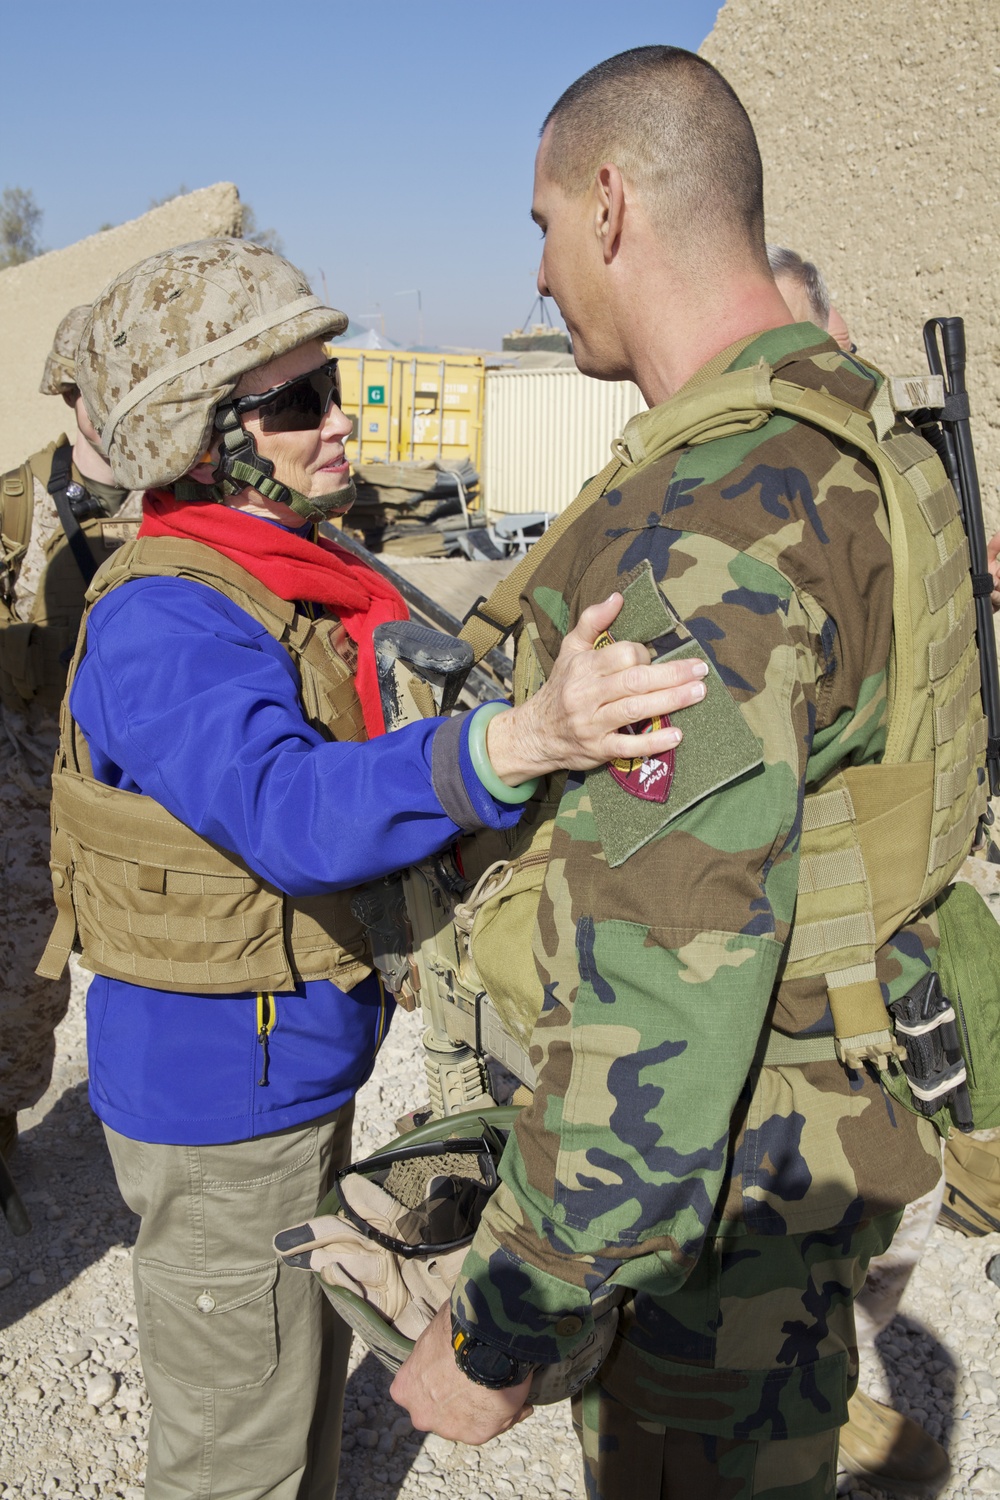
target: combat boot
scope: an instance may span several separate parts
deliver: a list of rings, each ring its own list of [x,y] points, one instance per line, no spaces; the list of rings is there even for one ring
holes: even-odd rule
[[[16,1111],[7,1113],[0,1113],[0,1155],[8,1161],[16,1146],[18,1137],[17,1116]]]
[[[941,1445],[909,1418],[858,1390],[849,1400],[849,1420],[840,1431],[840,1464],[848,1472],[861,1476],[890,1491],[902,1494],[931,1494],[937,1491],[950,1472],[948,1456]]]

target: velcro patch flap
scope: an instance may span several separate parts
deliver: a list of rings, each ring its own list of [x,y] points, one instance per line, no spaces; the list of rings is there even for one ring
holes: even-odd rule
[[[623,584],[623,608],[609,630],[614,639],[663,644],[665,649],[655,657],[656,663],[697,657],[709,664],[705,699],[683,710],[678,722],[684,737],[677,749],[673,782],[665,804],[642,800],[617,783],[605,765],[586,773],[586,784],[605,858],[612,868],[622,864],[680,814],[712,792],[753,770],[763,762],[762,747],[704,650],[672,610],[657,585],[648,561],[644,561]]]

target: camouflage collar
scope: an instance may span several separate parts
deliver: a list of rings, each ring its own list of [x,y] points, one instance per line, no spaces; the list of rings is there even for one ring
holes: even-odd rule
[[[613,448],[618,458],[635,472],[653,462],[664,453],[685,445],[684,422],[678,422],[679,410],[686,407],[699,409],[698,396],[702,389],[730,373],[760,368],[769,377],[774,369],[802,351],[826,344],[836,351],[836,343],[811,323],[799,323],[752,334],[736,341],[707,362],[668,400],[631,418]],[[757,426],[766,418],[762,415],[750,425]]]

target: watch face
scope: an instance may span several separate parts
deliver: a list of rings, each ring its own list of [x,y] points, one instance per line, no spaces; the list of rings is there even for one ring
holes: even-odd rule
[[[501,1388],[506,1385],[516,1383],[518,1371],[518,1361],[507,1352],[486,1344],[470,1340],[465,1349],[465,1362],[471,1375],[486,1385]]]

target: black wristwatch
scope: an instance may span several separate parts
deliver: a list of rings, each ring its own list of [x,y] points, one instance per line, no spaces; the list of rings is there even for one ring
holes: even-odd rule
[[[471,1337],[452,1316],[452,1343],[458,1368],[473,1382],[491,1389],[504,1389],[518,1384],[525,1380],[535,1367],[520,1361],[508,1352]]]

